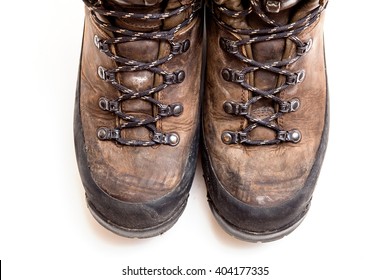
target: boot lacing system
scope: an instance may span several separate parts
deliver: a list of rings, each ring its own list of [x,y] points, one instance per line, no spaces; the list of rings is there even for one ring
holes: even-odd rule
[[[165,13],[152,13],[144,14],[110,10],[105,9],[101,4],[101,1],[83,0],[83,1],[90,11],[94,22],[101,28],[112,34],[119,34],[113,38],[103,39],[95,35],[94,39],[94,43],[97,48],[111,59],[116,62],[119,66],[113,69],[107,69],[101,66],[98,67],[97,73],[101,79],[109,83],[122,94],[114,100],[110,100],[105,97],[101,97],[98,104],[101,109],[112,113],[125,122],[114,128],[101,127],[97,130],[97,137],[101,140],[114,140],[120,144],[131,146],[152,146],[158,144],[164,144],[174,146],[178,144],[180,140],[179,136],[176,132],[167,133],[163,133],[156,128],[156,122],[164,117],[178,116],[183,112],[183,107],[181,103],[164,104],[152,96],[173,84],[177,84],[183,82],[185,78],[185,72],[179,69],[173,72],[168,72],[159,67],[169,61],[174,57],[187,51],[190,47],[190,41],[175,42],[175,34],[182,29],[190,24],[201,7],[200,2],[194,2]],[[110,50],[110,46],[140,40],[164,40],[169,43],[171,47],[169,55],[151,62],[143,62],[116,55]],[[129,30],[112,24],[109,18],[147,20],[163,20],[180,14],[191,9],[191,14],[186,19],[175,27],[169,30],[149,32],[141,32]],[[143,71],[146,70],[162,76],[163,82],[155,87],[139,92],[130,89],[121,84],[116,78],[116,74],[122,72],[128,72]],[[149,116],[143,119],[135,116],[123,113],[121,109],[121,102],[135,99],[141,99],[149,102],[153,104],[157,107],[158,111],[154,116]],[[125,139],[121,135],[122,129],[130,129],[137,127],[144,127],[151,131],[152,135],[150,140]]]
[[[243,35],[245,39],[237,40],[232,40],[222,37],[220,39],[220,46],[223,50],[232,55],[239,60],[249,65],[241,70],[226,68],[222,70],[222,76],[227,81],[239,84],[245,89],[252,93],[252,97],[247,102],[243,103],[235,101],[226,101],[223,106],[226,113],[244,117],[248,120],[248,126],[241,131],[224,131],[221,136],[223,143],[228,144],[269,145],[284,142],[289,142],[298,143],[301,139],[301,134],[299,130],[295,129],[288,131],[284,130],[276,124],[275,120],[288,113],[298,110],[301,101],[297,97],[287,101],[280,98],[276,95],[291,86],[293,86],[303,81],[305,77],[305,71],[292,72],[284,68],[289,65],[293,64],[301,57],[310,51],[313,43],[312,39],[304,42],[296,36],[299,34],[319,19],[321,13],[325,8],[325,6],[320,5],[306,16],[298,21],[282,26],[267,16],[261,9],[259,5],[259,1],[251,0],[249,9],[238,11],[229,10],[225,7],[214,4],[212,11],[217,22],[221,27],[235,34]],[[274,40],[283,39],[288,39],[296,44],[296,55],[292,58],[279,61],[264,63],[254,60],[244,55],[241,51],[242,46],[249,44]],[[245,75],[258,70],[265,70],[285,77],[284,83],[276,88],[266,90],[262,90],[251,85],[246,80]],[[216,10],[227,16],[234,18],[245,17],[253,12],[271,27],[262,29],[241,29],[235,28],[227,24],[216,15]],[[278,109],[275,113],[268,117],[261,119],[250,114],[250,106],[263,98],[271,99],[277,105]],[[257,127],[265,127],[274,131],[276,135],[275,139],[267,140],[256,140],[250,139],[249,133]]]

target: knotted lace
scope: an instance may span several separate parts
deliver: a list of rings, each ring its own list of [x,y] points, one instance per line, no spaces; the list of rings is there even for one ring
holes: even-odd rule
[[[285,67],[294,63],[309,51],[312,45],[312,40],[304,42],[296,36],[302,32],[319,19],[321,12],[326,8],[320,5],[303,18],[295,22],[284,25],[280,25],[275,21],[268,17],[262,10],[259,3],[261,1],[250,0],[250,6],[247,10],[237,11],[230,10],[223,6],[218,5],[213,2],[212,11],[215,19],[219,26],[233,33],[242,35],[243,39],[233,40],[222,37],[220,40],[220,45],[222,49],[247,65],[246,67],[240,70],[228,68],[223,69],[222,74],[225,80],[241,85],[245,89],[252,93],[252,97],[245,103],[234,101],[227,101],[224,105],[224,110],[230,114],[245,117],[248,121],[247,127],[240,131],[227,131],[223,132],[222,137],[223,142],[227,144],[269,145],[284,142],[299,142],[301,138],[300,132],[297,130],[285,131],[277,124],[276,120],[285,114],[292,112],[298,109],[300,102],[297,98],[287,101],[280,98],[278,94],[287,88],[295,85],[303,81],[305,77],[305,71],[291,72]],[[291,58],[273,62],[262,63],[246,56],[241,51],[241,47],[250,44],[269,41],[278,39],[290,39],[296,46],[296,55]],[[245,75],[259,70],[264,70],[285,77],[284,82],[275,88],[264,90],[255,87],[249,84],[246,80]],[[233,18],[244,18],[251,13],[255,13],[259,18],[269,25],[269,28],[253,29],[242,29],[236,28],[226,23],[217,15],[216,11],[218,11],[226,16]],[[262,98],[271,99],[278,108],[276,112],[270,116],[262,119],[254,116],[250,113],[250,106],[261,100]],[[257,127],[264,127],[273,130],[276,136],[275,139],[250,139],[249,133]]]
[[[98,105],[103,110],[113,113],[123,121],[120,125],[114,128],[102,127],[98,129],[97,135],[100,140],[114,140],[123,145],[134,146],[152,146],[158,144],[177,145],[179,141],[179,136],[175,133],[166,133],[159,131],[156,127],[156,122],[165,117],[180,115],[183,110],[183,106],[179,103],[165,104],[154,98],[155,94],[166,88],[170,85],[180,83],[185,79],[185,71],[178,69],[173,72],[168,72],[162,69],[161,66],[182,53],[186,52],[190,46],[190,41],[186,40],[179,42],[175,41],[175,34],[182,29],[190,24],[201,7],[200,2],[194,2],[164,13],[149,13],[143,14],[123,11],[107,10],[101,3],[101,1],[87,0],[82,0],[90,11],[93,20],[100,28],[114,35],[113,38],[103,39],[95,35],[94,39],[94,43],[99,50],[111,59],[116,62],[117,67],[112,69],[106,69],[100,65],[97,72],[100,78],[109,83],[122,94],[114,100],[110,100],[105,97],[101,97]],[[144,62],[135,60],[115,54],[111,50],[110,46],[114,46],[123,43],[132,42],[142,40],[152,40],[165,41],[170,44],[170,53],[166,56],[150,62]],[[155,20],[164,20],[180,14],[191,10],[191,14],[182,22],[172,29],[147,32],[134,31],[114,25],[112,18],[123,19],[136,19],[140,21]],[[160,84],[142,91],[134,91],[121,84],[116,78],[116,74],[123,72],[129,72],[144,71],[146,70],[162,77],[163,82]],[[149,102],[157,107],[158,111],[155,115],[142,118],[122,112],[121,107],[121,101],[141,99]],[[145,127],[152,133],[151,140],[125,139],[120,135],[123,129],[137,128],[135,127]]]

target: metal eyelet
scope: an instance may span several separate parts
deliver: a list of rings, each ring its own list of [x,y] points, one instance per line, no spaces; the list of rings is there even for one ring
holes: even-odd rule
[[[234,108],[232,102],[227,101],[223,104],[223,108],[226,113],[231,114],[234,112]]]
[[[120,130],[116,129],[110,129],[106,127],[100,127],[97,132],[97,135],[98,139],[103,140],[119,139],[120,137]]]
[[[299,99],[295,98],[294,98],[289,101],[284,102],[284,103],[279,106],[279,112],[285,113],[294,112],[298,110],[300,106],[300,102]]]
[[[300,141],[302,137],[300,131],[295,129],[296,130],[293,130],[289,131],[288,137],[288,141],[290,141],[294,143],[298,143]]]
[[[278,139],[284,142],[289,142],[296,143],[300,142],[302,137],[300,131],[296,129],[292,129],[294,130],[286,131],[279,131],[277,136],[277,140]]]
[[[290,85],[295,85],[301,83],[305,78],[305,70],[301,70],[287,77],[287,79],[286,83]]]
[[[105,111],[116,112],[119,110],[119,102],[117,101],[111,101],[104,97],[101,97],[99,100],[99,107],[103,110]]]
[[[167,141],[169,145],[174,146],[178,145],[180,141],[179,135],[175,133],[171,133],[167,135]]]
[[[241,83],[245,81],[245,74],[244,74],[240,71],[227,68],[224,68],[221,73],[224,80],[237,83]]]
[[[245,143],[248,139],[248,134],[245,132],[240,132],[224,131],[221,136],[221,139],[223,143],[228,145],[231,144]]]
[[[103,97],[102,96],[99,100],[99,106],[102,110],[107,111],[109,110],[109,100],[107,98]]]
[[[281,2],[279,1],[273,0],[270,0],[266,1],[266,8],[268,12],[273,13],[279,13],[281,9]]]
[[[302,70],[296,73],[297,75],[297,79],[296,83],[301,83],[305,78],[305,70]]]
[[[295,98],[294,98],[289,101],[290,105],[290,112],[294,112],[298,110],[300,106],[300,103],[299,99]]]
[[[176,71],[173,73],[164,75],[163,78],[164,83],[168,85],[176,84],[181,83],[184,81],[185,77],[185,72],[181,70],[177,71]]]
[[[233,132],[227,131],[226,131],[222,133],[221,138],[222,142],[225,144],[232,144],[233,142]]]
[[[159,110],[158,114],[162,116],[162,117],[173,116],[177,117],[178,116],[183,112],[183,105],[179,103],[173,103],[175,104],[166,105],[162,105],[158,107],[158,111]]]
[[[167,145],[174,146],[178,145],[180,141],[180,138],[178,134],[176,133],[166,133],[155,132],[153,136],[153,141],[159,144],[163,144]]]
[[[110,72],[105,68],[101,66],[99,66],[97,70],[97,73],[100,78],[105,81],[109,81],[111,82],[115,81],[115,73]]]
[[[223,104],[223,108],[226,113],[230,114],[239,115],[243,116],[248,115],[249,111],[249,106],[246,104],[237,103],[232,101],[227,101]]]
[[[100,51],[102,47],[101,45],[101,41],[100,37],[99,37],[96,35],[94,35],[94,40],[93,38],[94,44]]]
[[[232,54],[238,53],[238,47],[234,41],[226,39],[221,37],[220,40],[220,47],[225,51]]]
[[[175,104],[171,104],[172,110],[172,115],[176,117],[182,114],[182,113],[184,109],[183,105],[179,103],[173,103]]]
[[[102,80],[106,80],[107,78],[106,72],[108,70],[104,68],[105,67],[99,66],[97,71],[98,75]]]
[[[311,38],[303,45],[305,46],[299,47],[297,49],[297,54],[298,56],[302,56],[308,53],[311,49],[313,44],[313,40]]]
[[[180,54],[187,52],[190,47],[190,40],[187,39],[182,42],[178,43],[173,43],[171,46],[171,53],[175,55]]]

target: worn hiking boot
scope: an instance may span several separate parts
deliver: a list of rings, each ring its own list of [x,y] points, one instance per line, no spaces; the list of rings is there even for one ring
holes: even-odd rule
[[[105,227],[121,236],[141,238],[158,235],[170,228],[178,219],[186,204],[196,165],[198,141],[199,113],[202,31],[201,3],[197,0],[99,0],[84,0],[86,12],[82,53],[76,99],[74,126],[75,145],[80,174],[85,188],[87,203],[94,217]]]
[[[272,241],[284,236],[296,228],[307,213],[326,148],[328,131],[327,81],[326,77],[323,38],[323,13],[327,1],[315,0],[213,0],[209,4],[208,28],[207,80],[204,105],[203,128],[204,145],[203,164],[210,206],[217,220],[226,231],[236,237],[248,241]]]

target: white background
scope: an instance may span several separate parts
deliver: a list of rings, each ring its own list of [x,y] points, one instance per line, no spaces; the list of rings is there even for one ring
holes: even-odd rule
[[[83,25],[83,4],[81,0],[66,1],[50,0],[20,1],[2,1],[0,21],[0,88],[2,101],[0,101],[1,180],[0,207],[0,255],[3,279],[149,279],[145,277],[121,276],[122,268],[145,266],[149,268],[174,267],[215,269],[219,266],[269,266],[270,276],[250,279],[390,279],[389,264],[390,241],[389,216],[390,212],[389,147],[390,61],[387,43],[390,5],[389,1],[330,1],[328,6],[325,38],[331,102],[331,129],[328,150],[309,214],[299,228],[287,237],[275,242],[264,244],[254,244],[238,241],[224,233],[216,223],[208,208],[201,168],[199,164],[186,210],[176,225],[162,236],[145,240],[129,240],[112,234],[97,224],[87,209],[74,155],[72,126],[74,98]],[[210,275],[206,277],[181,277],[191,279],[222,279],[222,276]],[[231,279],[245,279],[249,277],[235,276]]]

